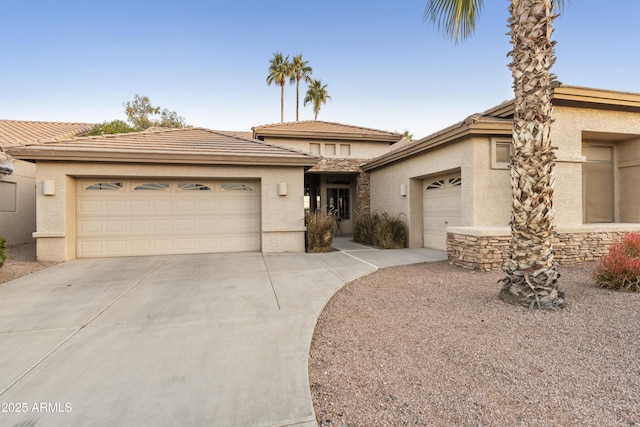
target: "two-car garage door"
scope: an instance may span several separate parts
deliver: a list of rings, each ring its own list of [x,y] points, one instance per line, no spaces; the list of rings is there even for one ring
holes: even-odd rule
[[[77,254],[78,258],[95,257],[220,252],[260,251],[260,182],[248,181],[169,180],[164,179],[144,180],[105,179],[78,180],[76,212],[77,232]]]

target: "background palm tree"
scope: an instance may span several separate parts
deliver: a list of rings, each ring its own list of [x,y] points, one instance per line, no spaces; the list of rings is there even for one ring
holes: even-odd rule
[[[291,83],[296,82],[296,121],[300,120],[299,119],[299,89],[300,81],[304,79],[306,83],[311,83],[312,81],[311,75],[313,70],[308,64],[308,61],[304,61],[302,58],[302,54],[294,56],[291,62],[291,72],[292,74],[290,78]]]
[[[284,88],[286,81],[291,75],[291,65],[289,61],[289,56],[283,57],[282,52],[273,53],[273,57],[270,61],[269,73],[266,80],[268,85],[275,83],[279,85],[281,89],[281,122],[284,122]]]
[[[314,103],[313,104],[313,110],[315,114],[314,120],[317,120],[318,115],[322,104],[326,103],[327,99],[331,99],[327,91],[327,85],[322,85],[321,80],[312,80],[306,94],[304,101],[304,107],[310,102]]]
[[[553,218],[553,204],[555,155],[550,138],[552,118],[551,94],[555,76],[549,72],[554,62],[554,41],[551,41],[556,4],[561,8],[565,2],[560,0],[511,0],[509,21],[512,50],[509,55],[513,61],[508,65],[512,72],[515,101],[514,105],[513,148],[510,172],[513,200],[512,205],[510,258],[500,293],[501,298],[510,303],[541,308],[557,308],[565,306],[564,293],[558,290],[557,282],[559,275],[554,260],[552,241],[554,235]],[[429,0],[425,9],[425,16],[456,41],[467,38],[473,31],[484,0]]]

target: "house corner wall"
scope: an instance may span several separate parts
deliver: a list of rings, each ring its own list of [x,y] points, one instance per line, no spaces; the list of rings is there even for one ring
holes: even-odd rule
[[[30,243],[34,241],[32,234],[36,229],[36,168],[35,164],[15,159],[13,162],[14,172],[10,175],[0,175],[0,181],[5,182],[15,183],[16,191],[16,208],[15,212],[0,212],[0,236],[4,237],[8,245],[13,245],[25,243]]]

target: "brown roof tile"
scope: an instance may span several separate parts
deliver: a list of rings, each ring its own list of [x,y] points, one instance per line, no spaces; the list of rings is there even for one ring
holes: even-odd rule
[[[324,137],[334,138],[338,137],[390,141],[396,142],[402,138],[402,134],[381,130],[362,127],[332,122],[318,121],[311,120],[309,121],[302,121],[271,124],[253,127],[254,135],[266,135],[298,137]]]
[[[85,134],[92,130],[93,124],[85,123],[44,122],[36,121],[0,120],[0,146],[24,145],[29,143],[60,140]]]
[[[22,147],[14,147],[7,150],[15,157],[23,159],[41,159],[91,161],[163,162],[217,164],[284,164],[313,165],[319,160],[315,157],[296,150],[279,147],[259,141],[234,136],[224,133],[201,128],[168,129],[160,128],[154,128],[141,132],[71,138],[56,142],[35,144]]]

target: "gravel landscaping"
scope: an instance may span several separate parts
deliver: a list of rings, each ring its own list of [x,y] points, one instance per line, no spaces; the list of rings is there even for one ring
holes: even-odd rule
[[[0,269],[0,284],[7,282],[42,269],[57,264],[53,262],[38,262],[36,256],[36,243],[27,243],[25,244],[13,245],[8,248],[8,256],[4,264]]]
[[[592,274],[596,263],[561,268],[561,288],[566,292],[567,308],[555,312],[533,311],[507,304],[498,299],[500,272],[484,273],[464,270],[442,262],[385,269],[345,285],[326,306],[317,323],[309,357],[309,377],[318,426],[640,426],[640,294],[616,292],[596,287]]]

